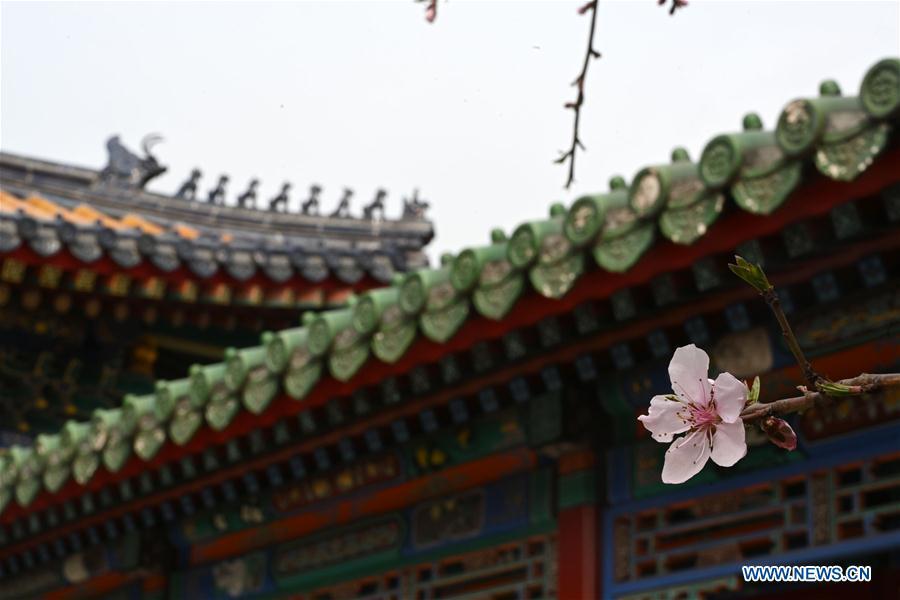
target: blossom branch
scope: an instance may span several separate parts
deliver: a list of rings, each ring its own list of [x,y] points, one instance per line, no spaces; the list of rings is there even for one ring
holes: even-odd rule
[[[801,388],[806,393],[802,396],[781,399],[766,403],[755,403],[748,406],[741,412],[741,419],[746,423],[758,421],[774,415],[784,415],[804,411],[826,401],[835,395],[812,391]],[[892,373],[888,374],[862,374],[856,377],[842,380],[836,383],[849,389],[843,396],[854,396],[875,393],[891,387],[900,387],[900,373]]]
[[[697,474],[709,459],[720,466],[731,467],[747,453],[745,425],[756,423],[774,445],[790,451],[797,448],[798,437],[788,422],[778,416],[804,411],[835,397],[846,397],[877,393],[888,388],[900,388],[900,373],[882,374],[863,374],[839,381],[832,381],[818,375],[804,355],[783,311],[776,293],[761,267],[736,256],[729,269],[761,294],[778,321],[787,344],[802,370],[809,386],[797,386],[804,396],[781,399],[767,403],[759,403],[760,379],[756,377],[751,387],[728,372],[720,373],[715,380],[708,378],[709,356],[692,344],[677,348],[668,368],[674,394],[653,396],[647,414],[637,417],[656,441],[671,444],[666,452],[662,473],[662,482],[672,484],[682,483]]]
[[[578,149],[586,150],[580,138],[579,131],[581,111],[585,99],[584,88],[588,69],[592,59],[600,58],[601,54],[594,48],[594,37],[597,15],[597,0],[592,0],[579,9],[579,14],[591,13],[591,17],[588,38],[588,42],[581,72],[572,84],[577,88],[577,95],[574,101],[565,104],[565,108],[573,110],[574,114],[573,136],[570,148],[555,161],[558,165],[568,161],[569,167],[567,181],[564,187],[569,188],[574,181],[576,154]]]
[[[774,287],[767,278],[762,268],[747,261],[741,256],[735,255],[735,264],[729,264],[729,269],[736,275],[756,289],[763,298],[776,318],[788,347],[800,367],[808,387],[814,390],[820,390],[827,380],[819,375],[805,356],[799,343],[782,308]]]
[[[782,334],[788,347],[801,369],[804,378],[810,388],[814,390],[819,389],[819,385],[825,381],[813,368],[811,364],[804,354],[802,349],[781,306],[780,301],[774,288],[770,286],[769,289],[762,293],[763,298],[775,317],[781,329]]]

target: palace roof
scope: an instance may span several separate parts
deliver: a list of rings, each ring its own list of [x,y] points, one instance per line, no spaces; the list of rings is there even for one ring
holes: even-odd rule
[[[764,129],[758,115],[746,115],[741,131],[714,136],[694,162],[682,148],[674,151],[671,163],[651,165],[637,172],[630,186],[620,177],[612,178],[609,191],[576,199],[569,208],[552,205],[548,219],[522,223],[508,236],[496,229],[489,244],[444,257],[441,266],[395,277],[392,285],[362,293],[348,307],[304,316],[303,326],[263,335],[259,346],[229,350],[223,363],[193,367],[184,379],[157,382],[156,394],[126,397],[121,408],[96,411],[90,422],[67,422],[59,434],[39,436],[32,447],[14,447],[0,454],[0,506],[31,507],[39,494],[54,494],[67,485],[90,486],[100,472],[119,473],[129,461],[153,461],[163,449],[192,448],[202,429],[223,432],[260,425],[261,421],[245,426],[235,419],[243,410],[247,421],[269,416],[268,423],[366,384],[454,347],[463,327],[482,336],[497,335],[503,325],[520,324],[571,309],[587,297],[602,297],[677,267],[684,267],[713,252],[722,252],[802,218],[823,213],[846,200],[878,192],[888,183],[896,183],[900,168],[896,133],[900,111],[900,59],[886,59],[869,68],[857,96],[842,96],[835,82],[823,82],[819,97],[794,100],[785,106],[774,129]],[[592,289],[582,289],[589,278]]]
[[[350,190],[344,190],[344,208],[329,215],[318,214],[320,187],[313,186],[303,212],[288,212],[286,188],[266,210],[250,207],[256,203],[256,183],[237,199],[238,206],[225,204],[223,191],[208,201],[195,200],[197,181],[190,196],[181,191],[173,197],[144,190],[143,183],[110,176],[111,165],[100,171],[39,160],[4,152],[0,154],[0,179],[4,193],[0,202],[0,252],[9,253],[21,248],[30,250],[38,261],[48,262],[68,252],[86,267],[107,256],[122,272],[148,264],[152,273],[163,277],[180,271],[199,282],[222,276],[237,287],[252,280],[273,284],[299,283],[310,287],[332,277],[338,282],[352,285],[369,275],[375,284],[389,282],[394,274],[428,264],[422,249],[433,237],[433,226],[424,217],[425,204],[416,199],[405,203],[402,219],[386,219],[383,211],[385,192],[380,190],[361,218],[351,216],[349,208]]]

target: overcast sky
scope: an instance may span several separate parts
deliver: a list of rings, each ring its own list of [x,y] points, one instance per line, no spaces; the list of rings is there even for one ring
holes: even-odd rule
[[[588,152],[579,156],[576,187],[564,191],[565,169],[551,162],[571,141],[571,114],[562,107],[575,93],[569,85],[581,66],[589,20],[575,12],[583,2],[440,2],[436,23],[425,22],[423,5],[407,0],[392,2],[204,3],[2,3],[2,60],[0,74],[0,145],[7,151],[98,168],[105,163],[105,139],[116,132],[136,151],[142,135],[159,131],[166,139],[155,152],[170,171],[150,185],[156,191],[172,194],[194,166],[204,170],[203,195],[220,173],[229,173],[233,198],[252,176],[261,178],[261,196],[273,197],[284,180],[293,182],[295,207],[311,183],[322,184],[325,210],[335,205],[344,185],[356,189],[355,212],[381,185],[388,190],[388,215],[399,215],[402,197],[417,187],[432,206],[429,213],[438,231],[430,255],[487,242],[492,226],[510,231],[523,220],[544,217],[552,201],[570,202],[581,193],[604,191],[611,174],[630,178],[644,165],[668,160],[671,148],[683,144],[695,158],[712,135],[739,128],[744,112],[756,110],[771,127],[784,104],[794,97],[816,94],[820,80],[834,77],[848,94],[855,94],[865,70],[879,58],[900,54],[900,2],[695,1],[672,17],[653,0],[601,1],[596,44],[604,56],[591,66],[581,132]]]

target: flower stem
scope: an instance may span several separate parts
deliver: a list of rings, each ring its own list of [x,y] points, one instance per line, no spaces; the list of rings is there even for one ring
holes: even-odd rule
[[[806,358],[783,310],[774,287],[770,285],[761,295],[773,313],[780,327],[787,345],[801,369],[803,376],[811,390],[818,390],[820,382],[825,381],[812,367],[811,362]]]
[[[814,371],[810,363],[806,358],[782,308],[774,287],[769,281],[764,271],[760,265],[751,263],[739,255],[735,255],[735,263],[727,265],[732,272],[759,292],[773,313],[780,326],[787,345],[801,369],[809,388],[816,391],[825,391],[819,385],[828,381]],[[847,390],[843,389],[839,392],[845,394]]]
[[[746,407],[741,414],[741,418],[745,423],[757,421],[773,415],[783,415],[803,411],[833,397],[824,393],[815,391],[806,391],[804,396],[781,399],[765,403],[759,402]],[[895,387],[900,387],[900,373],[891,373],[887,374],[864,374],[837,382],[841,385],[846,386],[856,395],[868,394]]]

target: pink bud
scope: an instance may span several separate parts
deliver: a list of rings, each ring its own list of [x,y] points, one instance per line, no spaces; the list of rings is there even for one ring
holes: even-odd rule
[[[797,443],[797,437],[790,424],[780,418],[769,416],[763,421],[762,428],[769,438],[770,441],[777,446],[788,450],[792,450],[796,449]]]
[[[435,21],[436,17],[437,9],[436,11],[436,6],[433,2],[427,8],[425,17],[428,22],[431,23]]]
[[[592,0],[578,9],[578,14],[584,14],[587,12],[596,8],[596,0]]]

